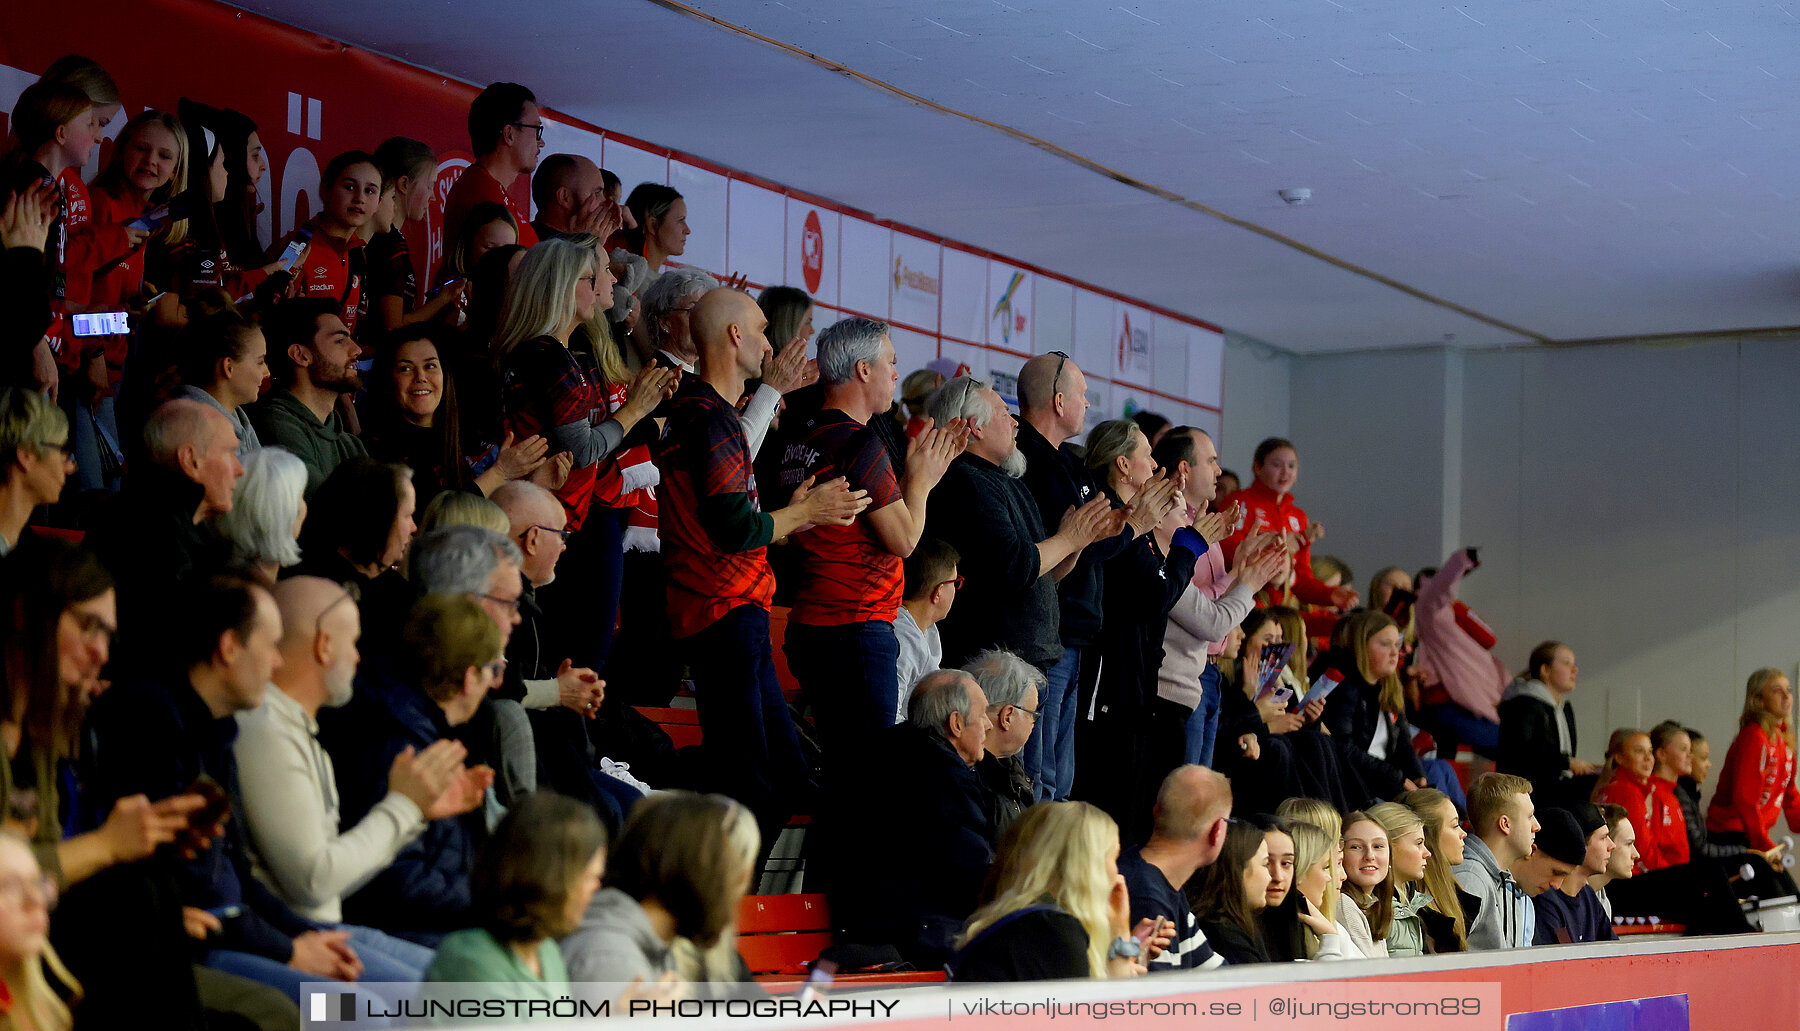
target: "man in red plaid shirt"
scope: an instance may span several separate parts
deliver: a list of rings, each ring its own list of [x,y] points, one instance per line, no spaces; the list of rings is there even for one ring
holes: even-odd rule
[[[806,778],[805,764],[773,664],[768,616],[775,581],[765,553],[768,542],[814,526],[849,526],[869,503],[866,492],[850,490],[842,478],[815,487],[810,478],[795,491],[789,506],[773,513],[761,512],[752,470],[752,455],[736,407],[748,379],[759,375],[770,346],[763,335],[768,321],[751,298],[738,290],[716,289],[704,295],[692,315],[693,336],[700,353],[696,376],[686,377],[670,404],[668,420],[654,454],[662,479],[659,504],[672,638],[690,664],[713,785],[754,809],[769,843],[785,822]]]

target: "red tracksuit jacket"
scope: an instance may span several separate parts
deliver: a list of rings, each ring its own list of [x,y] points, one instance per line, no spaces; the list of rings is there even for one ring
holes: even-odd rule
[[[1721,770],[1720,781],[1708,810],[1706,821],[1709,832],[1743,833],[1754,850],[1765,851],[1775,846],[1770,833],[1784,811],[1791,828],[1800,825],[1800,792],[1795,783],[1795,756],[1786,739],[1785,726],[1773,737],[1757,723],[1745,724],[1731,744]]]

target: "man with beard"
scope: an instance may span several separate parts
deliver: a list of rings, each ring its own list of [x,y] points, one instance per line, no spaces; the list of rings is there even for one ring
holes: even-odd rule
[[[359,658],[359,603],[342,586],[324,578],[298,576],[280,582],[273,590],[284,632],[278,646],[281,659],[261,706],[240,714],[235,745],[241,792],[241,818],[249,839],[256,876],[304,918],[331,924],[341,921],[341,898],[390,865],[398,852],[424,829],[426,820],[455,816],[481,798],[482,778],[470,778],[462,763],[468,749],[453,739],[438,740],[420,752],[404,748],[389,767],[386,796],[351,827],[340,833],[337,786],[330,760],[316,738],[318,711],[348,703]],[[400,953],[416,950],[419,970],[430,960],[428,950],[399,942]]]
[[[1071,560],[1091,543],[1120,533],[1127,510],[1113,511],[1103,494],[1063,513],[1057,532],[1046,536],[1037,503],[1020,481],[1027,462],[1017,446],[1018,428],[1002,397],[985,381],[963,375],[948,382],[929,399],[926,412],[940,427],[962,418],[968,428],[968,443],[935,489],[925,533],[953,546],[962,558],[958,568],[966,579],[956,607],[940,624],[945,667],[961,666],[985,648],[999,648],[1012,652],[1041,671],[1049,671],[1062,657],[1056,580],[1074,566]]]
[[[362,384],[356,365],[362,351],[330,301],[299,299],[282,302],[266,315],[261,326],[268,343],[268,362],[275,389],[246,410],[263,446],[280,446],[300,457],[307,467],[306,495],[310,495],[343,460],[367,454],[363,442],[346,427],[337,409],[340,396],[360,389]]]

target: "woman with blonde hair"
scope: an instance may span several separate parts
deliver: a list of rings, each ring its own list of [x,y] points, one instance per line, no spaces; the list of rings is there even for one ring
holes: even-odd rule
[[[1323,721],[1339,749],[1341,760],[1360,778],[1364,800],[1390,799],[1403,791],[1427,786],[1425,771],[1413,746],[1399,671],[1403,645],[1400,629],[1392,618],[1380,612],[1362,610],[1340,620],[1333,632],[1333,649],[1320,663],[1343,673],[1343,682],[1327,697]]]
[[[602,462],[618,453],[627,435],[664,400],[674,394],[677,373],[650,361],[629,386],[625,403],[605,420],[594,417],[609,404],[606,383],[596,383],[570,348],[577,331],[605,334],[604,313],[613,298],[611,266],[600,259],[593,237],[548,240],[530,249],[510,280],[493,348],[501,375],[503,426],[517,441],[540,435],[548,440],[552,462],[566,463],[569,473],[551,488],[564,506],[572,538],[562,560],[564,585],[545,597],[546,610],[560,613],[549,633],[561,653],[584,665],[594,663],[593,638],[613,633],[601,610],[617,610],[610,585],[605,605],[586,585],[599,578],[605,556],[617,548],[617,519],[606,521],[591,534],[582,532],[598,484]],[[579,634],[566,629],[573,626],[584,628]]]
[[[1390,861],[1387,888],[1392,900],[1392,917],[1386,943],[1389,956],[1404,957],[1423,955],[1426,950],[1425,928],[1420,913],[1435,900],[1422,886],[1432,854],[1422,819],[1407,806],[1392,802],[1384,802],[1371,807],[1367,812],[1368,817],[1381,825],[1386,832],[1390,843]]]
[[[743,805],[723,796],[671,790],[644,799],[632,810],[607,859],[601,890],[591,900],[576,929],[561,942],[573,980],[611,982],[654,981],[666,974],[679,972],[684,980],[740,980],[741,972],[736,962],[720,963],[718,957],[731,955],[738,905],[750,887],[761,839],[755,817]],[[684,951],[694,965],[682,970],[678,958]],[[678,949],[677,941],[685,941],[690,948]]]
[[[464,525],[474,526],[489,530],[504,536],[510,536],[510,523],[504,511],[492,501],[479,495],[457,491],[445,491],[434,497],[418,520],[416,535],[421,537],[433,531],[447,526]]]
[[[1433,901],[1420,913],[1432,953],[1462,952],[1468,950],[1466,914],[1452,869],[1465,860],[1463,844],[1466,837],[1459,814],[1453,802],[1441,792],[1427,788],[1405,793],[1396,800],[1409,808],[1422,820],[1430,852],[1422,885]]]
[[[1795,783],[1795,729],[1792,722],[1793,690],[1788,676],[1775,668],[1762,668],[1749,675],[1739,731],[1728,749],[1705,822],[1712,842],[1739,846],[1770,855],[1772,862],[1780,858],[1771,834],[1779,816],[1786,814],[1790,830],[1800,828],[1800,792]]]
[[[1139,938],[1153,929],[1153,921],[1143,919],[1135,930],[1130,925],[1128,888],[1116,865],[1120,849],[1117,825],[1102,810],[1081,801],[1035,804],[1014,821],[1003,836],[986,893],[987,900],[970,918],[950,965],[952,980],[1009,981],[1140,976],[1144,971]]]
[[[1327,829],[1312,823],[1295,820],[1290,823],[1295,850],[1295,888],[1305,901],[1298,909],[1298,917],[1306,929],[1306,960],[1327,961],[1364,958],[1351,942],[1349,932],[1336,921],[1344,876],[1339,839]]]
[[[0,1001],[0,1027],[52,1031],[66,1031],[73,1026],[69,1002],[80,1002],[82,987],[67,970],[48,941],[49,910],[57,898],[56,882],[40,868],[25,837],[11,829],[0,831],[0,986],[6,993]]]
[[[1282,801],[1275,814],[1292,822],[1309,823],[1328,832],[1334,841],[1338,842],[1339,859],[1341,859],[1343,816],[1338,810],[1323,800],[1305,797],[1294,797]]]

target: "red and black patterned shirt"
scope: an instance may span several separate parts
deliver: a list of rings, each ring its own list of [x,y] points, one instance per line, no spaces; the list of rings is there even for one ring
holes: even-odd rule
[[[703,499],[735,494],[746,495],[752,510],[760,513],[750,450],[737,410],[700,377],[686,377],[668,407],[668,420],[655,454],[663,485],[658,494],[660,527],[668,586],[668,603],[672,638],[684,638],[700,632],[740,605],[757,605],[767,609],[773,599],[774,579],[764,545],[732,554],[721,549],[707,532],[700,513]]]
[[[901,600],[903,583],[902,560],[885,547],[865,517],[848,526],[818,526],[795,535],[794,542],[801,551],[799,592],[790,619],[807,625],[837,625],[875,620],[892,621]],[[791,491],[812,474],[817,485],[842,476],[848,479],[850,490],[867,490],[871,513],[904,498],[886,445],[863,423],[858,423],[840,409],[826,409],[809,418],[781,456],[780,481],[784,490]]]

